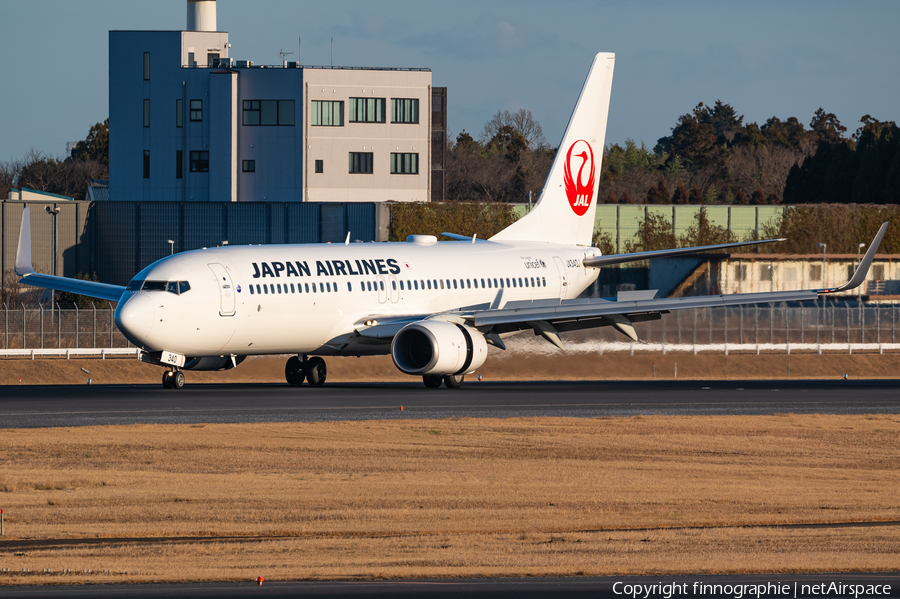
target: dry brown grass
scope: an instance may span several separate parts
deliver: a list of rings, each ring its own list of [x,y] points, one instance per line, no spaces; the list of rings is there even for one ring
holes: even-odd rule
[[[897,568],[900,526],[809,529],[759,528],[788,523],[900,520],[900,416],[787,415],[746,417],[639,417],[619,419],[537,419],[344,422],[225,425],[160,425],[0,431],[0,507],[7,509],[7,534],[20,539],[206,536],[210,541],[105,543],[58,547],[0,548],[1,583],[108,579],[105,575],[44,575],[40,570],[113,570],[112,578],[145,581],[326,578],[597,574],[671,572],[875,570]]]
[[[900,377],[900,353],[833,354],[741,354],[637,353],[633,356],[627,354],[555,353],[548,355],[517,351],[504,352],[490,348],[491,356],[478,373],[487,381],[580,380],[643,380],[650,379],[673,380],[677,366],[677,378],[691,380],[803,379],[807,378],[840,380],[845,372],[853,379],[894,379]],[[94,384],[160,384],[163,368],[141,363],[132,357],[102,360],[98,359],[0,359],[0,385],[25,384],[84,384],[88,376],[80,368],[90,371]],[[237,368],[224,372],[186,372],[188,384],[213,383],[284,383],[284,366],[287,356],[251,357]],[[399,373],[389,356],[356,358],[328,358],[328,382],[373,381],[416,382],[416,378]]]

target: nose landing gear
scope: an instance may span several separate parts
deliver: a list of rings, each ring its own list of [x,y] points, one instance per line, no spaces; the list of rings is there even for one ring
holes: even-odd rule
[[[327,376],[327,370],[325,362],[321,357],[316,356],[308,359],[305,355],[289,357],[285,367],[285,377],[288,384],[294,386],[302,385],[305,381],[314,386],[320,386],[324,384]]]
[[[162,382],[163,387],[167,389],[182,389],[185,383],[185,377],[183,371],[172,369],[164,372]]]

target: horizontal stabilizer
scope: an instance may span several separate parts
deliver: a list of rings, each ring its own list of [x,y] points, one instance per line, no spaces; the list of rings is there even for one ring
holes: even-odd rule
[[[672,249],[602,256],[596,256],[585,258],[582,263],[586,267],[598,267],[652,259],[671,258],[701,252],[750,246],[785,241],[785,238],[777,239],[741,242],[686,248],[676,248]]]
[[[476,235],[475,237],[446,232],[442,232],[441,235],[457,241],[467,241],[473,243],[488,243],[489,241],[485,239],[478,239]]]

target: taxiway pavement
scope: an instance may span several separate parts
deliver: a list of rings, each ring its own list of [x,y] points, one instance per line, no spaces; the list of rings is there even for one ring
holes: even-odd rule
[[[350,384],[327,384],[322,387],[292,387],[276,384],[189,385],[180,390],[166,390],[157,385],[11,386],[0,387],[0,428],[18,428],[152,423],[221,423],[323,421],[468,417],[489,418],[554,416],[561,417],[604,417],[646,415],[745,415],[783,413],[862,414],[900,414],[900,380],[783,380],[779,381],[721,381],[533,382],[511,383],[467,382],[461,390],[427,389],[420,383]]]

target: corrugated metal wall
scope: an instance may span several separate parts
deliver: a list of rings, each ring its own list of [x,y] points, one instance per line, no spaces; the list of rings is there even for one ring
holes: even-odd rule
[[[170,253],[219,245],[226,241],[232,245],[250,244],[343,242],[349,230],[352,240],[376,241],[375,203],[287,203],[129,202],[59,202],[56,274],[72,277],[79,273],[96,273],[102,282],[125,284],[141,269]],[[674,223],[676,235],[685,235],[700,206],[630,205],[598,205],[594,230],[610,233],[619,252],[625,251],[625,242],[636,240],[639,224],[650,210],[661,214]],[[730,228],[740,240],[756,229],[775,222],[786,208],[779,206],[705,206],[707,217],[716,225]],[[0,247],[3,284],[12,275],[24,201],[0,201]],[[32,208],[32,255],[36,270],[49,273],[53,265],[53,219],[43,208],[50,202],[27,202]],[[522,215],[527,208],[516,206]]]
[[[42,201],[2,201],[0,206],[0,285],[5,286],[11,280],[18,280],[13,273],[24,205],[28,204],[31,209],[32,261],[36,269],[46,273],[55,272],[60,275],[75,276],[76,272],[89,272],[91,254],[90,235],[87,231],[90,202],[65,202]],[[54,204],[60,208],[56,225],[57,249],[55,259],[53,255],[54,239],[54,217],[45,211],[45,207]]]
[[[371,203],[287,203],[265,202],[254,203],[160,202],[59,202],[56,274],[73,278],[78,273],[96,273],[102,282],[124,285],[142,268],[174,252],[216,246],[226,241],[232,245],[283,243],[343,242],[349,229],[353,240],[375,241],[375,205]],[[8,277],[16,280],[13,271],[24,202],[0,201],[0,259],[4,286]],[[37,271],[48,273],[52,270],[53,227],[52,218],[44,209],[48,202],[27,202],[31,207],[33,262]]]

